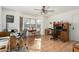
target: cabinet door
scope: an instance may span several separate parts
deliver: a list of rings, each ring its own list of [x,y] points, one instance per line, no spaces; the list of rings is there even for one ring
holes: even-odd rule
[[[62,31],[61,34],[61,40],[64,42],[68,41],[68,35],[66,31]]]

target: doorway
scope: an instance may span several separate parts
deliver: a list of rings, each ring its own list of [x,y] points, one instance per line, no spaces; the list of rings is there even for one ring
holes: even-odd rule
[[[27,30],[27,36],[31,36],[31,32],[30,34],[29,30],[32,30],[36,32],[35,35],[40,35],[41,33],[41,24],[40,20],[29,18],[25,18],[23,21],[23,29],[26,30]]]
[[[24,31],[23,30],[23,17],[20,16],[20,25],[19,29],[20,27],[20,32]]]
[[[72,30],[74,31],[72,31],[73,37],[72,35],[73,40],[78,41],[79,41],[79,15],[74,15],[73,18],[73,25],[71,26],[73,26]]]

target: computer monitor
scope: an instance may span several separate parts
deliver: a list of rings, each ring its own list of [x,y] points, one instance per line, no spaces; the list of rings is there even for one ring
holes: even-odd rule
[[[57,25],[56,30],[62,30],[64,28],[62,26],[58,26]]]

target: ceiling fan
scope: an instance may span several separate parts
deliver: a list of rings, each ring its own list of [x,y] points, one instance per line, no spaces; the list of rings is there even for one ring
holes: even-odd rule
[[[50,10],[49,7],[50,6],[42,6],[42,8],[40,9],[34,9],[41,12],[41,14],[47,14],[49,12],[54,12],[54,10]]]

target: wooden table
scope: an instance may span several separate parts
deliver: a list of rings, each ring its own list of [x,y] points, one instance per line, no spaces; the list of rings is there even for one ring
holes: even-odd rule
[[[74,45],[73,43],[73,52],[79,52],[79,43],[75,43]]]
[[[29,30],[27,31],[33,35],[31,36],[35,36],[36,34],[36,30]]]

